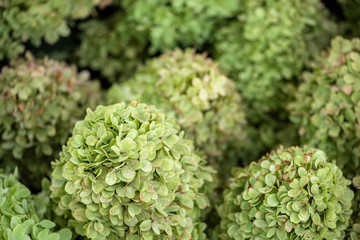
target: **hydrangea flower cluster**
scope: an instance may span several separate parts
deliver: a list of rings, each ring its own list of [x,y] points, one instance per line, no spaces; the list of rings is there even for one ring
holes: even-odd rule
[[[347,164],[351,164],[352,168],[348,168],[344,171],[352,176],[360,165],[360,134],[359,130],[360,114],[360,39],[356,39],[348,40],[337,36],[331,43],[331,48],[319,59],[314,63],[312,72],[306,72],[304,75],[304,80],[297,90],[296,99],[290,106],[293,121],[299,128],[299,133],[302,137],[302,142],[323,149],[327,152],[330,159],[336,159],[339,166],[343,167]]]
[[[88,109],[86,119],[77,123],[72,136],[64,147],[59,159],[54,164],[50,197],[57,203],[56,213],[63,216],[70,213],[72,219],[76,219],[76,232],[91,239],[141,239],[206,239],[203,231],[205,227],[201,220],[201,211],[210,205],[206,194],[213,181],[213,170],[205,165],[205,161],[193,152],[192,142],[183,138],[183,134],[176,129],[172,121],[168,119],[154,107],[132,101],[129,105],[122,103],[106,106],[98,106],[94,112]]]
[[[224,194],[224,203],[220,206],[218,211],[222,219],[221,226],[224,232],[223,239],[331,239],[345,239],[345,230],[348,226],[352,212],[351,207],[354,194],[349,188],[351,181],[343,177],[342,171],[333,163],[327,162],[326,154],[320,150],[307,146],[303,148],[295,147],[285,148],[281,147],[262,158],[257,162],[253,162],[247,167],[234,170],[234,176]]]
[[[151,103],[166,112],[167,116],[177,119],[180,126],[185,132],[186,137],[193,139],[196,147],[206,155],[210,162],[216,166],[223,166],[221,172],[228,173],[231,167],[236,165],[238,157],[247,144],[246,123],[244,111],[245,107],[235,89],[234,83],[219,71],[217,64],[205,55],[197,54],[192,49],[182,50],[176,49],[150,61],[136,73],[133,79],[123,84],[114,84],[107,94],[107,103],[114,103],[124,101],[140,100],[146,103]]]
[[[72,240],[72,234],[70,230],[66,228],[62,229],[59,231],[54,231],[55,224],[50,220],[42,218],[42,215],[36,211],[34,199],[29,190],[17,180],[17,170],[14,174],[6,175],[0,173],[0,238],[3,239],[15,240],[26,239],[49,240],[47,239],[56,240]]]
[[[0,74],[0,165],[5,166],[17,164],[21,173],[25,178],[31,176],[35,177],[40,181],[42,177],[50,167],[50,162],[57,154],[69,136],[76,121],[82,118],[86,111],[80,107],[93,107],[97,105],[100,98],[99,84],[95,82],[89,82],[89,72],[78,72],[75,66],[69,66],[64,63],[46,58],[42,59],[34,59],[29,53],[26,59],[18,59],[7,66],[3,67]]]

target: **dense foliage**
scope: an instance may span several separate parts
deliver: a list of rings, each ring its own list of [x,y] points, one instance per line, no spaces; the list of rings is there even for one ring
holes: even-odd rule
[[[343,11],[343,17],[345,21],[341,21],[341,26],[344,34],[351,37],[360,36],[360,7],[360,0],[339,0],[340,5]]]
[[[353,240],[360,239],[360,176],[356,176],[358,177],[354,177],[352,182],[355,189],[355,197],[353,203],[353,207],[352,224],[350,229],[349,227],[349,235],[348,233],[349,240]]]
[[[185,131],[186,137],[193,139],[196,147],[207,156],[211,163],[218,166],[226,163],[221,172],[228,173],[231,167],[235,165],[239,156],[246,146],[246,121],[244,111],[245,107],[236,91],[234,83],[219,71],[217,64],[204,55],[196,54],[194,50],[188,49],[184,51],[178,49],[162,55],[149,61],[145,66],[137,71],[133,79],[123,84],[113,85],[106,96],[108,104],[125,101],[139,100],[143,102],[153,104],[162,110],[166,112],[167,116],[178,119],[180,127]]]
[[[57,213],[64,214],[70,211],[72,216],[77,222],[76,230],[78,234],[86,236],[91,239],[116,239],[120,238],[153,239],[204,239],[204,225],[201,221],[201,209],[208,207],[209,202],[205,193],[208,190],[206,184],[213,181],[211,168],[204,166],[205,161],[193,153],[191,141],[183,139],[183,133],[179,133],[171,121],[167,119],[163,113],[157,111],[154,107],[136,102],[132,102],[129,106],[123,103],[107,106],[98,106],[94,112],[88,109],[86,119],[77,123],[72,136],[64,147],[59,160],[54,163],[54,171],[52,175],[51,198],[58,203]]]
[[[280,148],[263,157],[257,162],[252,162],[248,167],[234,170],[234,176],[224,194],[224,202],[219,208],[219,213],[222,219],[221,226],[224,232],[223,239],[230,239],[343,239],[352,213],[351,204],[354,194],[349,188],[351,181],[343,177],[342,172],[334,163],[327,162],[326,154],[320,150],[306,146],[304,149],[298,147]]]
[[[80,65],[89,67],[94,70],[98,71],[110,81],[114,81],[120,77],[123,79],[132,74],[144,57],[175,48],[176,46],[186,47],[190,46],[204,49],[204,45],[209,42],[217,23],[221,21],[225,18],[233,17],[239,7],[239,0],[229,0],[225,2],[216,0],[202,0],[184,1],[156,0],[152,1],[126,0],[124,1],[115,1],[116,10],[114,14],[104,19],[100,18],[84,22],[81,26],[83,33],[80,34],[81,42],[80,48],[77,53]]]
[[[0,239],[17,240],[26,240],[30,239],[39,240],[71,240],[72,234],[70,230],[65,228],[57,232],[53,230],[55,224],[51,221],[47,219],[43,219],[41,214],[37,212],[34,200],[29,189],[28,189],[17,180],[17,171],[14,172],[16,173],[9,175],[0,174]]]
[[[220,66],[230,74],[237,83],[239,91],[246,101],[250,101],[257,114],[278,109],[289,94],[286,83],[299,73],[315,52],[319,52],[323,43],[327,41],[324,25],[326,26],[326,12],[321,10],[323,7],[318,0],[293,1],[283,0],[258,1],[246,0],[241,5],[238,17],[216,32],[215,57],[220,62]]]
[[[9,163],[17,164],[24,177],[28,177],[28,181],[35,179],[39,182],[32,184],[37,186],[42,177],[50,167],[50,161],[52,161],[68,138],[76,121],[80,119],[85,113],[84,107],[93,107],[97,105],[100,98],[99,93],[99,84],[95,82],[89,82],[89,72],[77,72],[76,67],[67,65],[47,58],[41,59],[34,59],[29,53],[25,59],[18,59],[3,67],[0,74],[0,165],[9,167]]]
[[[55,43],[60,37],[64,37],[70,35],[70,30],[68,20],[73,20],[85,18],[89,15],[96,5],[103,7],[112,0],[79,0],[75,1],[67,0],[56,1],[36,0],[5,0],[0,2],[0,60],[5,57],[11,59],[24,52],[26,42],[29,41],[35,46],[39,47],[43,39],[50,44]]]
[[[0,0],[0,240],[46,240],[119,239],[134,240],[217,239],[262,240],[339,239],[360,240],[360,0],[139,0]]]
[[[346,168],[345,172],[354,174],[360,164],[360,137],[359,133],[360,111],[360,39],[349,40],[338,37],[332,40],[330,49],[319,59],[313,65],[313,71],[304,73],[303,81],[298,88],[296,95],[296,101],[291,104],[292,119],[299,127],[299,134],[301,135],[303,143],[318,147],[326,151],[330,159],[336,159],[340,167],[350,164],[354,168]]]
[[[77,55],[80,66],[85,66],[100,72],[103,76],[107,77],[110,81],[114,81],[120,75],[122,78],[129,77],[142,62],[142,59],[147,56],[145,49],[147,43],[144,30],[140,29],[132,22],[126,18],[123,12],[119,12],[104,20],[94,19],[81,23],[80,27],[83,31],[80,36],[81,41],[80,46],[77,50]]]

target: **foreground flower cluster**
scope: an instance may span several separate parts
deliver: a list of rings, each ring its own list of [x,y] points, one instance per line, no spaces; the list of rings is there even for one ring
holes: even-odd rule
[[[213,0],[171,1],[110,0],[46,1],[4,0],[0,5],[0,239],[11,240],[91,240],[120,239],[135,240],[230,239],[241,240],[360,239],[360,3],[356,0],[321,1],[317,0],[231,0],[223,1]]]

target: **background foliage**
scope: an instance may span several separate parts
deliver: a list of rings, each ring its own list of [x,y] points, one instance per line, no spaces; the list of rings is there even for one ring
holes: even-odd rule
[[[359,238],[359,151],[358,146],[359,114],[358,93],[359,71],[360,0],[303,0],[226,0],[106,0],[50,1],[2,0],[0,4],[0,160],[1,171],[0,205],[9,202],[16,212],[0,210],[2,226],[0,233],[8,240],[23,234],[24,239],[56,239],[61,234],[70,239],[68,228],[72,229],[72,239],[87,237],[95,239],[132,235],[147,239],[192,237],[197,239],[212,238],[301,238],[305,236],[331,238],[345,237],[353,240]],[[113,109],[115,116],[120,110],[115,106],[100,107],[95,113],[88,109],[88,116],[74,127],[76,122],[83,119],[88,106],[94,110],[97,105],[138,100],[164,111],[173,128],[185,132],[176,134],[169,141],[179,138],[187,148],[187,161],[180,161],[172,155],[165,164],[166,173],[181,181],[181,190],[177,189],[161,202],[149,185],[138,186],[134,180],[120,175],[106,177],[104,173],[119,166],[112,158],[115,149],[107,148],[116,141],[118,122],[109,120],[103,109]],[[326,179],[331,187],[323,186],[320,190],[328,191],[326,209],[313,191],[314,181],[307,182],[311,189],[302,190],[301,198],[288,196],[295,203],[275,206],[273,191],[294,186],[281,179],[282,169],[282,152],[294,152],[314,158],[337,182]],[[259,210],[257,215],[244,217],[250,200],[243,201],[246,206],[233,206],[234,201],[241,201],[243,189],[253,189],[253,177],[264,160],[277,162],[280,173],[273,173],[277,180],[270,192],[262,192],[251,204]],[[151,174],[144,174],[133,160],[142,160],[132,150],[130,154],[118,150],[126,164],[119,168],[130,168],[148,182],[165,173],[162,166],[152,166]],[[122,114],[123,124],[132,128],[131,137],[139,130],[137,123],[148,117],[142,111],[134,118]],[[110,205],[106,202],[112,196],[125,217],[115,220],[109,212]],[[306,171],[315,176],[321,172],[317,163],[306,166]],[[325,152],[312,148],[284,148],[274,151],[280,143],[286,147],[308,144]],[[141,203],[140,191],[151,194],[151,203]],[[350,189],[355,191],[352,219],[349,208]],[[304,219],[311,213],[306,224],[291,216],[292,210]],[[90,146],[81,137],[94,130]],[[169,216],[176,218],[170,225],[162,220]],[[86,184],[103,186],[101,193]],[[165,206],[169,199],[176,208],[170,210]],[[89,181],[82,175],[89,172],[95,176]],[[314,202],[311,206],[298,208],[303,202]],[[233,178],[229,182],[230,168],[235,165]],[[84,157],[79,153],[93,154],[94,159]],[[318,228],[329,228],[320,237]],[[121,142],[131,148],[132,144],[124,138]],[[282,214],[271,215],[279,206]],[[16,165],[20,176],[12,176]],[[341,199],[341,204],[334,205],[334,199]],[[101,125],[108,127],[104,136]],[[212,166],[219,171],[215,178]],[[84,184],[91,190],[81,191]],[[189,226],[190,217],[196,225]],[[91,145],[96,137],[99,144]],[[296,176],[302,179],[303,170]],[[67,142],[60,156],[61,146]],[[345,180],[341,172],[353,182]],[[172,181],[166,188],[173,189]],[[323,162],[325,153],[329,162]],[[320,224],[315,212],[320,214]]]

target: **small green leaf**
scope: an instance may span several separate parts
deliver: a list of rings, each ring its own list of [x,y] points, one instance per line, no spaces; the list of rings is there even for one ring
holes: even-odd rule
[[[141,168],[142,171],[147,172],[151,172],[152,170],[152,166],[151,162],[150,162],[147,160],[140,160]]]
[[[11,236],[9,240],[19,240],[24,238],[25,234],[25,230],[23,226],[24,225],[17,225],[12,231],[12,232]]]
[[[132,180],[135,177],[136,173],[134,170],[126,166],[122,168],[120,169],[122,170],[120,170],[123,177],[128,180]]]
[[[149,231],[151,228],[151,220],[147,220],[143,221],[140,225],[140,230],[143,231]]]
[[[254,221],[254,225],[259,228],[265,228],[269,225],[265,222],[267,221],[257,219],[255,220]]]
[[[276,180],[276,176],[269,173],[269,175],[268,173],[265,177],[265,182],[267,186],[272,187],[274,184]]]
[[[48,220],[42,220],[40,223],[41,226],[45,228],[51,228],[55,227],[55,224],[52,222]]]
[[[127,138],[129,137],[125,138],[121,141],[121,142],[119,147],[121,152],[127,152],[132,150],[136,148],[137,145],[135,141],[131,138]]]
[[[118,180],[118,177],[116,172],[115,171],[111,171],[107,173],[105,180],[106,184],[111,185],[109,186],[116,184]]]
[[[267,201],[268,205],[271,207],[275,207],[279,205],[279,202],[276,194],[272,194],[268,196]]]

